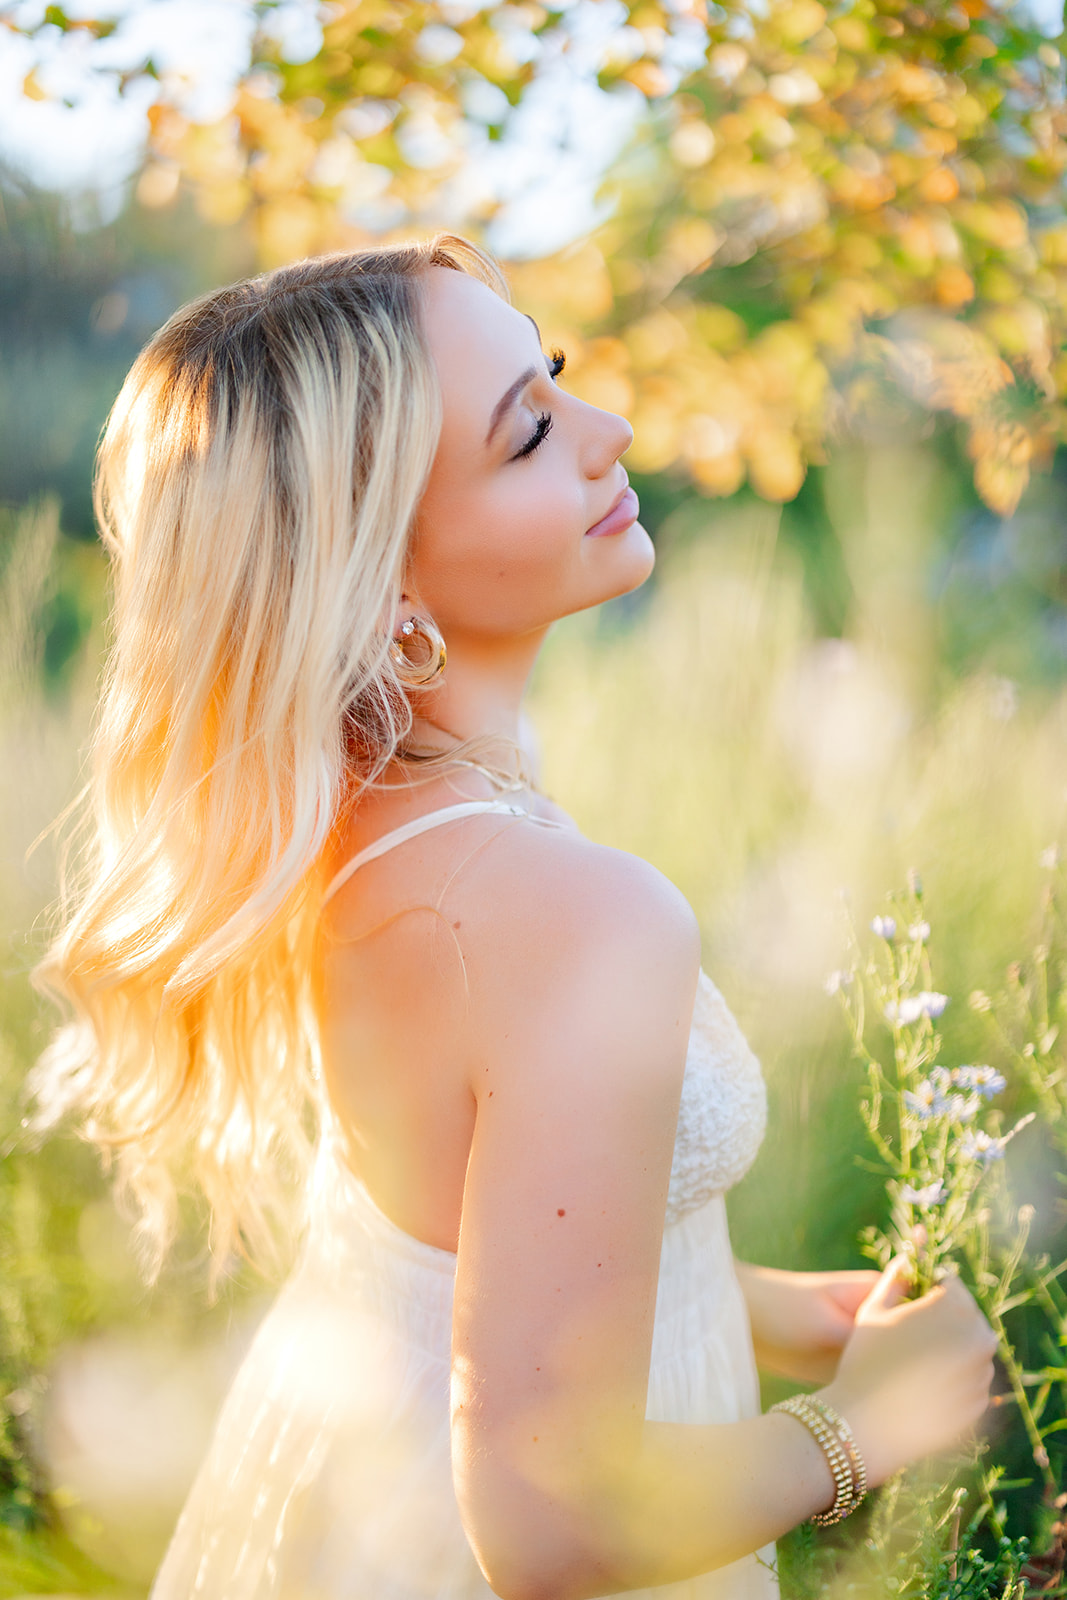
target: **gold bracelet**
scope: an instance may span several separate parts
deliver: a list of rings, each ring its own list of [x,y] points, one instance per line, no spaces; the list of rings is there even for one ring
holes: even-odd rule
[[[858,1508],[867,1493],[866,1470],[850,1429],[846,1421],[824,1401],[805,1395],[795,1395],[772,1406],[769,1410],[786,1412],[807,1427],[821,1447],[829,1465],[835,1484],[835,1498],[832,1506],[825,1511],[812,1514],[810,1520],[817,1525],[826,1526],[841,1521]]]
[[[805,1397],[809,1404],[816,1407],[836,1431],[847,1454],[852,1468],[854,1504],[849,1510],[854,1510],[866,1496],[868,1488],[866,1469],[848,1422],[826,1402],[816,1394]]]

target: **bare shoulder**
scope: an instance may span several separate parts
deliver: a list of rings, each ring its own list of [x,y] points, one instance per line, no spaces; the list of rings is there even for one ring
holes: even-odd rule
[[[466,962],[474,1019],[492,1032],[518,1024],[536,1038],[579,1010],[587,1025],[613,1036],[640,1023],[640,1032],[688,1024],[699,963],[699,929],[691,907],[678,889],[651,864],[626,852],[589,841],[572,827],[544,827],[530,821],[497,830],[487,847],[478,851],[454,884],[454,922]]]
[[[541,945],[549,933],[554,942],[588,944],[594,935],[617,945],[631,940],[638,946],[668,944],[671,953],[683,959],[698,952],[699,936],[695,915],[681,891],[652,864],[624,851],[589,840],[572,825],[540,827],[535,820],[499,828],[488,847],[471,859],[465,871],[467,895],[480,910],[467,925],[472,937],[499,951],[503,945]]]

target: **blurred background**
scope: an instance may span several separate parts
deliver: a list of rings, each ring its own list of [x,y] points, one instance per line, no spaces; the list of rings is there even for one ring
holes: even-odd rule
[[[644,591],[557,628],[533,688],[548,790],[596,837],[650,858],[678,883],[700,913],[706,962],[765,1062],[772,1124],[760,1161],[729,1203],[738,1255],[792,1268],[860,1265],[857,1231],[885,1219],[881,1177],[864,1166],[857,1069],[824,979],[843,959],[848,918],[864,926],[913,869],[922,874],[946,1039],[957,1060],[991,1059],[972,991],[995,992],[1037,939],[1040,892],[1056,861],[1067,800],[1067,193],[1061,7],[972,0],[515,0],[335,0],[130,0],[57,6],[0,4],[0,882],[3,952],[0,986],[0,1593],[144,1594],[226,1386],[271,1288],[236,1276],[210,1306],[197,1216],[159,1287],[146,1291],[94,1157],[72,1136],[35,1149],[24,1131],[23,1080],[51,1025],[28,987],[56,886],[54,819],[75,794],[107,628],[107,583],[90,504],[93,447],[136,350],[175,307],[202,289],[310,253],[453,228],[483,240],[504,259],[517,301],[567,353],[567,385],[634,421],[629,467],[659,559]],[[1037,1243],[1065,1255],[1062,1191],[1039,1126],[1012,1146],[1015,1195],[1036,1205]]]

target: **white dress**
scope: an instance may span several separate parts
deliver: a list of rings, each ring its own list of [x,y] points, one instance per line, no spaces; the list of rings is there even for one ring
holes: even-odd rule
[[[450,1343],[455,1256],[404,1233],[381,1212],[341,1159],[337,1132],[327,1126],[313,1178],[309,1226],[298,1263],[268,1312],[224,1404],[214,1436],[151,1592],[151,1600],[489,1600],[492,1595],[463,1533],[452,1485],[449,1428]],[[755,1157],[765,1126],[765,1092],[758,1064],[716,987],[700,974],[682,1091],[659,1273],[647,1407],[649,1420],[722,1424],[758,1414],[759,1396],[746,1309],[734,1269],[722,1193],[743,1175]],[[774,1600],[773,1547],[710,1574],[634,1594],[642,1600]],[[359,866],[419,832],[475,812],[527,815],[503,802],[473,802],[428,814],[376,843],[341,869],[328,895]]]

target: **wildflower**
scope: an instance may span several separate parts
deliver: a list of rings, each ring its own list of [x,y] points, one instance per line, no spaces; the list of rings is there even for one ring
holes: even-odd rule
[[[952,1085],[965,1090],[975,1091],[986,1099],[991,1099],[1006,1087],[1006,1080],[1003,1075],[988,1065],[963,1065],[953,1069],[950,1074]]]
[[[978,1161],[982,1166],[987,1167],[1003,1157],[1005,1147],[1010,1135],[994,1137],[979,1128],[965,1134],[960,1144],[960,1154],[966,1159]]]
[[[975,989],[969,996],[968,1003],[971,1010],[977,1013],[989,1012],[992,1008],[992,1003],[989,997],[984,991]]]
[[[937,1088],[929,1079],[924,1079],[914,1091],[908,1090],[903,1091],[903,1098],[907,1109],[920,1120],[925,1121],[937,1114],[936,1106],[938,1098]]]
[[[905,1184],[900,1191],[900,1198],[906,1203],[923,1207],[929,1207],[941,1204],[947,1197],[948,1192],[944,1183],[940,1181],[934,1181],[921,1188],[916,1188],[909,1184]]]
[[[932,1068],[928,1076],[911,1091],[903,1091],[906,1108],[921,1121],[944,1117],[954,1123],[965,1123],[972,1120],[981,1106],[982,1092],[978,1085],[958,1076],[960,1069],[950,1070],[940,1065]]]
[[[836,969],[828,975],[824,982],[824,989],[827,995],[832,996],[836,994],[851,983],[853,976],[852,970]]]
[[[908,930],[909,936],[912,940],[924,943],[929,938],[931,930],[930,924],[926,921],[922,920],[911,925]]]
[[[1029,1113],[1018,1121],[1008,1133],[995,1137],[979,1129],[968,1131],[960,1142],[958,1153],[967,1159],[975,1160],[987,1167],[993,1162],[1002,1158],[1007,1144],[1019,1131],[1034,1120],[1035,1113]]]
[[[896,920],[890,916],[876,916],[871,923],[871,930],[878,936],[888,941],[892,941],[896,934]]]
[[[910,868],[907,874],[907,880],[909,892],[916,898],[921,898],[923,891],[922,881],[919,873],[916,869]]]
[[[904,997],[899,1003],[891,1002],[886,1006],[884,1014],[889,1022],[904,1026],[914,1024],[924,1015],[934,1019],[941,1015],[949,1001],[949,997],[940,993],[922,990],[918,995]]]
[[[1040,866],[1046,870],[1053,871],[1059,868],[1061,857],[1058,845],[1053,844],[1042,851],[1039,858]]]

